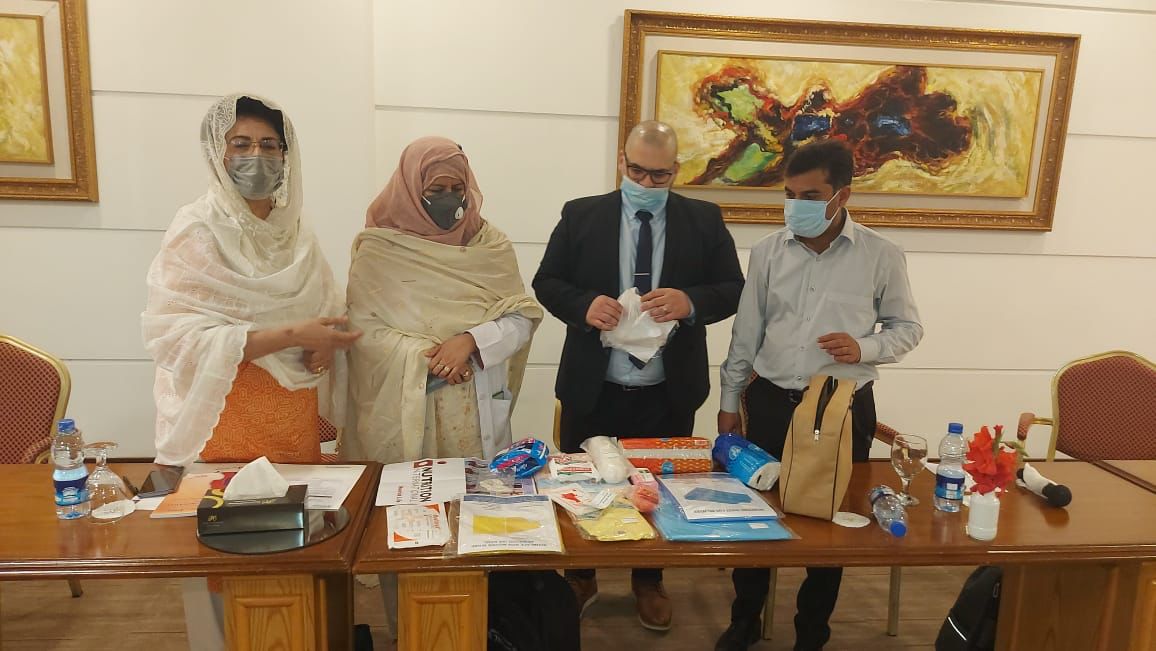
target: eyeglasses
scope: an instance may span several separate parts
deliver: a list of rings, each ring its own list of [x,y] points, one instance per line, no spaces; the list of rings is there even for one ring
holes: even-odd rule
[[[674,176],[674,171],[669,169],[659,170],[654,170],[645,168],[631,162],[623,155],[624,159],[626,163],[627,173],[630,179],[636,182],[640,182],[648,176],[656,185],[664,185]]]
[[[228,153],[231,155],[245,155],[251,153],[255,147],[260,149],[260,155],[271,156],[275,156],[281,153],[285,150],[285,145],[279,139],[270,137],[261,139],[256,141],[247,137],[234,137],[229,140],[227,144]]]

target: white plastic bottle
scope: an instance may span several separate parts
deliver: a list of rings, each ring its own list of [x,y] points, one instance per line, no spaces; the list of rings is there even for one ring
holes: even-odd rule
[[[948,435],[942,439],[939,449],[940,460],[936,474],[936,484],[934,498],[935,509],[946,512],[958,512],[961,508],[963,495],[965,474],[963,468],[967,446],[962,437],[963,427],[961,423],[949,423]]]
[[[81,433],[76,427],[73,419],[64,419],[58,422],[58,432],[52,442],[53,477],[55,492],[56,513],[60,519],[75,519],[83,517],[88,514],[90,507],[86,484],[89,473],[85,464],[83,439]]]

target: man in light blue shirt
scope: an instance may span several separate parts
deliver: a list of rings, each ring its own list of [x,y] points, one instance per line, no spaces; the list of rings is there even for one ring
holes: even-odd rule
[[[846,209],[854,167],[851,151],[842,142],[828,140],[801,146],[786,164],[786,227],[762,239],[752,250],[747,279],[734,323],[728,356],[721,368],[721,409],[718,416],[718,432],[740,432],[739,405],[746,392],[747,438],[780,459],[792,415],[813,375],[855,379],[857,386],[852,405],[853,461],[867,461],[876,424],[872,385],[878,377],[877,364],[897,362],[920,342],[923,332],[909,284],[903,250],[879,234],[852,221]],[[830,637],[829,619],[838,595],[843,568],[810,568],[799,592],[795,650],[820,650]],[[761,614],[768,590],[769,569],[740,567],[732,573],[736,591],[731,625],[716,644],[716,651],[744,650],[759,638]]]

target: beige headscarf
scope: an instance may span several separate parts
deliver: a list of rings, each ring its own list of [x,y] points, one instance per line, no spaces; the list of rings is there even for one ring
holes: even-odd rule
[[[468,244],[482,228],[483,220],[480,213],[483,198],[465,155],[459,146],[451,140],[440,137],[423,137],[413,142],[403,151],[398,166],[389,182],[367,209],[366,226],[387,228],[442,244],[461,246]],[[450,177],[466,185],[465,215],[449,230],[443,230],[427,214],[422,198],[423,191],[427,184],[439,177]]]

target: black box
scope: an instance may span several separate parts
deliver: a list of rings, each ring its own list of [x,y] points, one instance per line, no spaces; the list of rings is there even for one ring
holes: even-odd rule
[[[252,500],[224,501],[220,488],[209,491],[202,499],[197,508],[198,535],[228,534],[301,529],[305,527],[305,506],[307,490],[307,485],[291,485],[284,497]]]

